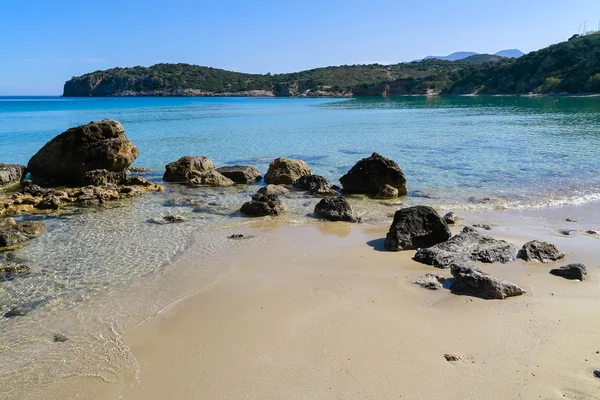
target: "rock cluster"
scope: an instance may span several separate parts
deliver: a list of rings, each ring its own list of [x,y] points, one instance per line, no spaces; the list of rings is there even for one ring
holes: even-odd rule
[[[469,227],[464,227],[462,232],[452,237],[445,242],[441,243],[429,248],[422,248],[417,251],[414,257],[415,261],[441,268],[448,268],[453,262],[469,260],[491,263],[497,262],[506,263],[515,260],[517,253],[517,248],[513,245],[503,240],[498,240],[491,237],[481,234],[473,228]]]
[[[277,158],[270,163],[267,173],[265,175],[264,180],[269,184],[293,184],[303,176],[312,175],[311,171],[305,161],[287,158]]]
[[[34,180],[52,183],[71,184],[87,184],[84,177],[89,171],[98,170],[105,170],[111,172],[124,172],[139,154],[136,147],[125,135],[123,125],[115,120],[105,119],[69,129],[54,138],[39,150],[29,161],[27,168]]]
[[[386,198],[393,196],[403,195],[407,195],[406,179],[404,174],[398,165],[392,160],[382,156],[377,153],[373,153],[370,157],[362,159],[353,166],[348,173],[340,178],[344,193],[350,193],[364,194]],[[397,190],[397,193],[390,189],[388,186]]]
[[[314,208],[314,213],[316,217],[332,221],[360,222],[360,218],[356,216],[356,215],[347,199],[341,197],[327,197],[322,199]]]
[[[391,226],[384,242],[385,247],[389,250],[394,251],[414,249],[430,247],[443,242],[449,239],[451,235],[450,231],[446,223],[432,207],[419,205],[400,209],[396,212]]]

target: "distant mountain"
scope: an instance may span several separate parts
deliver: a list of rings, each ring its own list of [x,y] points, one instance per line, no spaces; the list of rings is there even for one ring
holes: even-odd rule
[[[478,63],[493,62],[497,62],[503,60],[507,60],[507,57],[495,54],[494,55],[490,54],[476,54],[462,59],[459,61],[465,62]]]
[[[417,60],[420,61],[430,59],[437,59],[451,61],[462,60],[474,56],[483,55],[479,53],[473,52],[462,51],[456,52],[446,56],[428,56],[421,60]],[[494,54],[496,56],[510,58],[516,58],[520,57],[525,54],[517,49],[508,49],[506,50],[502,50]],[[476,58],[470,61],[476,62]],[[483,54],[484,55],[491,56],[488,54]],[[482,61],[488,61],[483,59],[482,59]]]
[[[509,58],[518,58],[524,55],[525,54],[521,51],[517,49],[508,49],[506,50],[502,50],[496,53],[495,54],[495,55]]]
[[[431,59],[437,59],[450,61],[454,61],[459,60],[475,55],[479,54],[475,52],[458,51],[446,56],[428,56],[424,58],[424,60]]]

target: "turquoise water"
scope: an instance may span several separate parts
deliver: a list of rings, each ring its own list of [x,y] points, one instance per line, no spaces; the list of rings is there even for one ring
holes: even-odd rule
[[[147,177],[160,182],[164,165],[184,155],[206,155],[218,165],[251,164],[266,172],[270,160],[282,156],[304,159],[314,172],[336,181],[358,160],[376,151],[397,161],[407,175],[409,194],[402,204],[431,204],[445,211],[527,208],[590,202],[600,198],[600,98],[416,97],[353,99],[164,98],[0,98],[0,162],[24,163],[51,138],[73,126],[108,117],[123,122],[127,135],[141,151],[135,165],[154,169]],[[165,183],[165,191],[110,205],[99,212],[80,212],[46,219],[47,233],[14,252],[0,253],[0,263],[16,261],[29,265],[35,272],[0,284],[0,392],[9,393],[32,382],[48,382],[58,377],[83,375],[115,380],[122,368],[135,368],[135,362],[119,334],[191,292],[185,282],[202,281],[198,274],[222,268],[232,247],[245,244],[225,239],[228,234],[243,231],[253,220],[241,218],[237,210],[257,190],[255,185],[224,188],[193,188]],[[310,214],[318,200],[299,191],[282,198],[289,212],[276,220],[286,223],[315,223]],[[398,204],[351,197],[350,202],[366,223],[387,224]],[[146,221],[169,214],[183,214],[186,223],[157,226]],[[12,307],[29,303],[38,305],[25,317],[1,318]],[[173,207],[171,199],[190,197],[198,206]],[[52,341],[52,333],[65,333],[70,339],[60,347]]]
[[[123,122],[128,136],[139,147],[140,155],[135,165],[162,170],[165,164],[184,155],[206,155],[218,165],[253,164],[264,172],[273,158],[284,156],[304,159],[316,173],[335,181],[359,159],[376,151],[397,161],[406,173],[412,195],[429,194],[450,201],[466,201],[475,197],[499,197],[518,202],[576,201],[594,198],[600,191],[600,163],[596,160],[600,149],[600,98],[452,97],[403,97],[387,99],[278,99],[244,98],[46,98],[0,98],[0,161],[24,163],[50,138],[72,126],[107,117]]]

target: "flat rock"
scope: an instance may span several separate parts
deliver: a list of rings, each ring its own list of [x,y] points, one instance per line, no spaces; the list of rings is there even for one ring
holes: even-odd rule
[[[550,274],[568,279],[575,280],[580,280],[580,281],[584,280],[587,274],[587,269],[585,265],[581,263],[573,263],[554,269],[550,270]]]
[[[375,196],[387,185],[397,189],[399,195],[407,195],[406,180],[405,175],[396,162],[377,153],[373,153],[370,157],[359,160],[345,175],[340,178],[344,192],[349,194],[353,193],[364,194]]]
[[[484,298],[497,299],[504,299],[508,297],[517,296],[527,292],[515,284],[500,278],[495,277],[487,273],[480,268],[474,265],[466,263],[457,263],[451,265],[450,269],[454,279],[454,283],[451,289],[456,292],[463,292]]]
[[[559,260],[565,257],[565,253],[552,244],[536,240],[534,240],[524,244],[522,248],[519,252],[518,257],[526,261],[534,262],[549,263]]]
[[[0,188],[4,188],[15,185],[19,184],[24,178],[26,173],[26,167],[22,165],[16,164],[12,164],[0,163]]]
[[[45,181],[59,183],[80,184],[86,172],[94,170],[106,170],[112,172],[120,172],[125,171],[138,155],[137,147],[125,136],[123,125],[117,121],[106,119],[69,129],[54,138],[39,150],[29,161],[27,168],[34,179],[40,179]]]
[[[395,213],[393,221],[387,234],[384,244],[387,249],[394,251],[423,248],[433,246],[449,239],[451,235],[449,228],[445,222],[434,209],[428,206],[414,206],[412,207],[402,208]]]
[[[216,169],[219,173],[231,180],[237,184],[247,184],[254,183],[262,179],[262,175],[259,170],[252,166],[241,166],[238,165],[234,166],[229,166],[221,167]]]
[[[269,184],[293,184],[301,177],[307,175],[312,175],[312,173],[305,161],[288,158],[277,158],[270,163],[267,173],[265,175],[264,180]]]
[[[314,208],[314,213],[316,217],[332,221],[360,222],[360,218],[357,217],[348,201],[345,198],[341,197],[327,197],[322,199]]]
[[[486,235],[482,235],[474,229],[469,227],[465,227],[462,232],[454,236],[445,242],[441,243],[429,248],[418,249],[413,259],[419,262],[441,268],[448,268],[452,263],[469,260],[491,263],[497,262],[506,263],[515,260],[517,253],[517,248],[513,245],[503,240],[498,240]]]

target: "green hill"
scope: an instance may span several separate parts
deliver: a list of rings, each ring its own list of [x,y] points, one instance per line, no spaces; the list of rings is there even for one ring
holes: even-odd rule
[[[456,61],[429,59],[423,61],[390,65],[348,65],[320,68],[293,73],[279,74],[248,74],[201,66],[185,64],[159,64],[149,67],[117,68],[94,72],[73,78],[65,83],[63,96],[71,97],[88,96],[326,96],[424,94],[428,93],[457,94],[479,93],[484,94],[565,93],[600,92],[600,34],[594,34],[581,37],[576,35],[567,41],[550,46],[515,59],[483,54]]]

